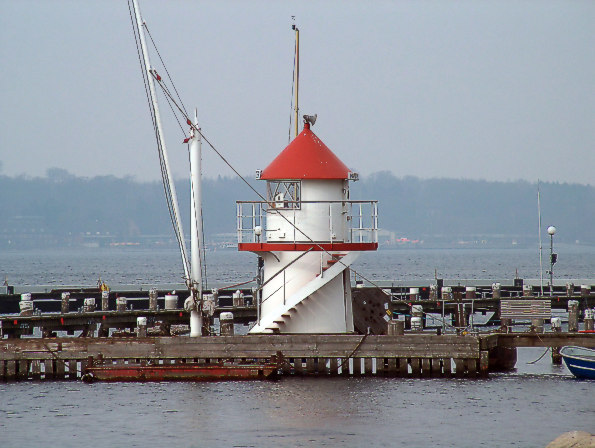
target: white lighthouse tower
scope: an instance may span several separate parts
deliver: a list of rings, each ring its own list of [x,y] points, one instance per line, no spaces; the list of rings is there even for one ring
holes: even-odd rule
[[[250,333],[348,333],[353,331],[353,321],[350,276],[350,266],[361,251],[377,250],[377,201],[350,201],[349,196],[349,180],[357,180],[357,174],[351,172],[339,159],[310,129],[311,118],[305,115],[304,129],[257,177],[267,182],[267,201],[257,202],[238,201],[238,250],[255,252],[262,259],[258,305],[258,320]]]

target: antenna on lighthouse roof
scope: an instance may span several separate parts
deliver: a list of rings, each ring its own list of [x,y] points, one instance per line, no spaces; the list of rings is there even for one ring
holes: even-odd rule
[[[291,16],[293,22],[292,25],[292,29],[295,33],[295,40],[294,63],[292,85],[292,111],[290,117],[290,129],[288,139],[288,144],[291,139],[293,130],[293,138],[297,137],[298,133],[299,101],[298,103],[299,93],[299,30],[295,23],[295,16]]]

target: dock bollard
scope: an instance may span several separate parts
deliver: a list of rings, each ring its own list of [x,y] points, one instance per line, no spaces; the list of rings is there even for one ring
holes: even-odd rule
[[[178,296],[174,294],[168,294],[166,295],[165,296],[165,303],[164,308],[167,310],[177,309],[178,307]]]
[[[127,303],[127,298],[125,297],[117,297],[116,300],[116,311],[119,312],[124,312],[126,311]]]
[[[584,326],[586,331],[593,331],[594,329],[594,310],[592,309],[587,308],[584,312]]]
[[[492,298],[496,299],[500,299],[501,297],[501,284],[497,282],[496,282],[492,284]]]
[[[31,293],[23,293],[25,294],[21,294],[21,299],[19,303],[20,315],[23,316],[32,316],[34,308],[33,305],[32,297]]]
[[[69,313],[70,301],[70,293],[68,292],[63,292],[61,295],[61,314],[65,314]]]
[[[419,288],[411,287],[409,290],[409,296],[410,300],[415,301],[419,299]]]
[[[387,334],[392,336],[399,335],[404,335],[405,323],[405,322],[401,320],[391,319],[388,323]]]
[[[107,311],[109,308],[109,291],[102,291],[101,294],[101,307],[102,311]]]
[[[568,332],[577,332],[578,328],[579,302],[575,300],[568,300],[568,311],[569,315],[568,322]]]
[[[222,312],[219,317],[220,321],[220,336],[232,336],[235,334],[234,327],[234,317],[233,313],[229,312]]]
[[[566,283],[566,294],[568,297],[572,297],[574,294],[574,285],[575,284],[567,282],[569,283]]]
[[[154,288],[149,290],[149,309],[153,311],[157,311],[157,304],[158,294],[157,289],[154,289]]]
[[[232,297],[233,299],[233,306],[236,307],[241,307],[245,306],[244,301],[244,297],[243,293],[239,290],[235,291],[237,292],[234,292]]]
[[[544,319],[540,318],[532,318],[531,321],[531,331],[537,333],[543,333],[544,331]]]
[[[433,301],[436,301],[438,298],[438,286],[435,284],[431,284],[433,285],[430,285],[429,299]]]
[[[137,337],[142,338],[146,337],[147,335],[147,318],[145,317],[137,317]]]
[[[411,331],[423,331],[423,307],[420,305],[413,305],[411,313],[412,314],[411,321]]]
[[[501,318],[501,323],[500,328],[501,332],[508,333],[512,328],[512,319],[508,318]]]
[[[533,289],[532,285],[525,284],[523,287],[523,297],[532,297],[533,295]]]
[[[562,365],[562,357],[560,354],[560,347],[552,347],[552,354],[551,352],[552,363],[556,365]],[[557,333],[561,333],[561,319],[558,317],[552,317],[551,320],[551,327],[553,332]]]
[[[95,302],[95,298],[85,298],[83,304],[83,312],[87,313],[96,311],[95,310],[96,305]]]
[[[476,287],[472,286],[467,286],[465,289],[465,298],[468,299],[475,299],[476,297]]]

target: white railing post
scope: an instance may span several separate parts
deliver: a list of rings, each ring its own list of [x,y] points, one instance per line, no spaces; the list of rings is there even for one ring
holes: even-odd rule
[[[255,210],[256,204],[254,203],[252,203],[252,242],[256,242],[256,236],[255,232],[256,224],[256,208]]]
[[[241,203],[238,202],[237,205],[237,234],[238,242],[241,243],[242,243],[242,236],[240,227],[240,221],[241,207]]]
[[[360,201],[359,206],[359,242],[362,243],[363,241],[363,215],[362,204]]]

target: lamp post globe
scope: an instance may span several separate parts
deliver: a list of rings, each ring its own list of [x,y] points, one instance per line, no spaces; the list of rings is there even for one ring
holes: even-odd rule
[[[553,237],[556,232],[556,226],[549,226],[547,231],[550,236],[550,272],[549,270],[550,278],[550,296],[553,296],[553,287],[554,289],[553,280],[553,267],[557,260],[557,254],[554,254],[553,249]]]

